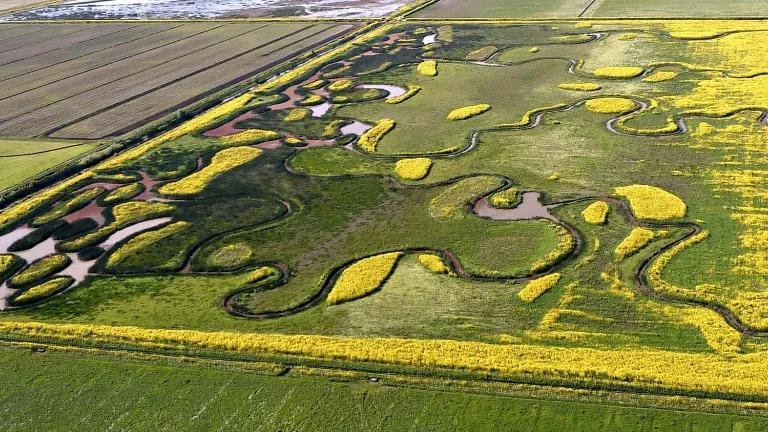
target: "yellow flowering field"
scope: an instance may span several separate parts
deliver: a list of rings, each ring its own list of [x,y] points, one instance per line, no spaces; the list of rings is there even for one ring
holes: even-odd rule
[[[334,285],[326,300],[327,305],[333,305],[357,299],[366,296],[380,288],[385,279],[390,275],[399,259],[403,254],[400,252],[393,252],[362,259],[352,264],[343,271]]]

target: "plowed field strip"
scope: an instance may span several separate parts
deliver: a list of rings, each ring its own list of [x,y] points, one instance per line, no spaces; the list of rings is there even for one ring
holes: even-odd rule
[[[16,31],[10,31],[4,32],[0,34],[0,47],[4,44],[13,40],[17,40],[24,36],[30,37],[34,37],[38,33],[42,33],[46,29],[50,28],[51,25],[46,24],[44,25],[31,25],[15,27],[14,30]]]
[[[325,28],[307,35],[307,31],[316,27],[309,25],[247,50],[230,55],[204,67],[192,70],[185,68],[189,72],[170,80],[162,80],[156,79],[149,82],[159,84],[139,93],[97,110],[87,112],[73,121],[58,124],[49,130],[41,131],[40,135],[49,135],[88,118],[114,108],[120,105],[147,95],[163,88],[177,84],[179,85],[177,91],[182,93],[184,88],[191,90],[196,90],[195,93],[199,93],[200,86],[210,86],[210,80],[219,81],[221,76],[231,72],[232,66],[227,63],[247,54],[264,52],[264,48],[277,44],[288,46],[306,38],[311,38],[320,33],[328,31],[327,26],[320,26]],[[200,73],[215,69],[208,79],[202,80],[196,86],[178,84],[183,81]],[[250,70],[254,70],[253,59],[250,64],[245,66]],[[231,54],[226,50],[217,50],[221,54]],[[90,129],[88,134],[98,133],[100,131]],[[193,95],[182,96],[184,101]],[[129,112],[135,115],[136,110]],[[107,133],[106,129],[100,133]],[[244,73],[241,69],[240,74]]]
[[[220,49],[227,43],[255,31],[255,27],[240,29],[233,36],[230,29],[222,27],[206,34],[191,37],[126,62],[115,63],[105,68],[90,71],[58,82],[54,84],[41,87],[32,92],[26,92],[4,100],[0,104],[3,115],[0,122],[7,122],[37,110],[41,114],[47,110],[56,111],[54,105],[67,102],[72,98],[96,90],[101,93],[100,87],[110,85],[109,93],[117,92],[117,87],[126,88],[138,86],[145,89],[146,78],[163,79],[163,73],[184,73],[179,68],[206,62],[206,50],[212,48],[221,55]],[[56,101],[51,101],[51,95],[57,95]],[[147,73],[145,77],[136,77],[143,73]]]
[[[108,38],[86,45],[78,45],[46,55],[44,60],[39,58],[31,58],[17,61],[0,68],[0,83],[15,78],[22,78],[18,82],[33,81],[37,78],[32,77],[53,75],[59,78],[96,68],[112,62],[143,53],[169,41],[175,42],[203,30],[187,34],[181,29],[195,24],[177,24],[170,27],[166,25],[144,24],[128,34],[112,35]],[[209,30],[215,27],[198,26]],[[41,72],[37,75],[31,75],[35,72]]]
[[[61,37],[74,33],[87,31],[87,29],[82,28],[79,26],[65,26],[45,26],[45,28],[30,34],[26,34],[8,39],[0,39],[0,53],[1,53],[28,46],[32,46],[43,41]]]
[[[223,26],[217,25],[212,27],[193,24],[184,24],[176,27],[164,28],[159,31],[154,31],[146,35],[142,33],[139,37],[117,42],[105,47],[98,47],[89,50],[78,47],[73,47],[73,53],[62,53],[58,56],[49,58],[53,63],[47,64],[34,61],[19,63],[0,69],[0,87],[7,87],[20,90],[15,94],[47,84],[55,82],[113,64],[126,59],[136,58],[142,55],[178,42],[188,38],[212,31]]]
[[[132,100],[88,118],[52,134],[58,137],[72,136],[102,138],[111,134],[120,133],[133,129],[142,123],[153,120],[163,114],[174,110],[254,74],[277,64],[299,51],[320,45],[347,31],[352,26],[343,26],[324,30],[318,34],[269,53],[255,52],[238,57],[218,68],[208,70],[158,90],[143,98]],[[136,117],[136,113],[153,113],[157,113],[144,119],[134,118],[134,122],[126,125],[123,119]],[[199,89],[213,84],[217,86],[204,93],[200,93]]]
[[[128,31],[141,25],[136,25],[104,25],[98,26],[90,30],[77,32],[61,37],[39,42],[31,47],[17,48],[9,51],[2,54],[2,61],[1,66],[38,56],[47,56],[56,51],[69,49],[74,45],[92,42],[116,34]]]

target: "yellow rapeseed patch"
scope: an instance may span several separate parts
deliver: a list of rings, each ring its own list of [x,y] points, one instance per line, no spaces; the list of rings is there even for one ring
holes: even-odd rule
[[[660,389],[761,396],[768,396],[768,359],[763,353],[743,354],[728,357],[710,353],[678,352],[642,347],[602,349],[598,348],[564,347],[518,344],[500,344],[455,340],[430,340],[387,338],[360,338],[333,336],[212,332],[172,329],[151,329],[135,327],[80,324],[61,324],[3,321],[0,325],[0,333],[10,336],[57,340],[61,342],[87,340],[108,344],[121,343],[137,346],[184,346],[195,349],[227,350],[252,354],[306,357],[325,360],[339,360],[430,368],[447,368],[470,371],[492,372],[507,376],[523,376],[535,379],[558,378],[580,383],[614,383],[641,389]]]
[[[279,133],[274,131],[258,129],[250,129],[245,131],[234,134],[221,137],[220,140],[223,144],[230,146],[239,146],[256,144],[281,138],[283,136]]]
[[[42,299],[68,287],[73,281],[70,277],[57,277],[40,284],[32,287],[15,297],[12,301],[15,303],[25,303]]]
[[[620,260],[632,255],[650,243],[655,237],[654,232],[644,228],[638,227],[633,229],[630,233],[615,249],[615,253]]]
[[[601,86],[595,83],[589,83],[584,82],[580,83],[562,83],[557,87],[564,90],[575,91],[584,91],[582,92],[596,91],[601,89]]]
[[[393,270],[399,258],[403,255],[402,252],[394,252],[374,256],[362,259],[352,264],[343,271],[334,285],[326,301],[328,305],[333,305],[363,297],[377,290]]]
[[[165,226],[161,228],[141,233],[130,240],[110,255],[106,264],[106,268],[113,268],[117,266],[128,257],[142,253],[146,248],[171,235],[181,231],[192,225],[188,222],[180,221]],[[162,265],[159,261],[155,267]]]
[[[649,76],[642,79],[643,82],[653,83],[666,81],[674,79],[679,73],[672,71],[658,71]]]
[[[304,119],[311,115],[311,110],[307,108],[302,107],[298,107],[291,110],[284,118],[284,122],[298,122]]]
[[[525,302],[531,302],[535,300],[557,284],[562,276],[558,273],[554,273],[529,281],[526,285],[518,294],[518,297]]]
[[[491,105],[487,104],[478,104],[476,105],[468,106],[459,108],[452,111],[448,114],[447,119],[451,121],[455,121],[467,119],[481,114],[491,109]]]
[[[601,225],[605,224],[608,215],[610,211],[610,206],[606,203],[602,201],[596,201],[590,205],[581,213],[584,220],[588,223],[596,225]]]
[[[687,209],[685,202],[675,195],[657,187],[646,185],[633,185],[629,186],[615,188],[615,194],[627,198],[633,212],[638,219],[649,220],[663,221],[682,218],[685,216]]]
[[[348,79],[343,79],[332,82],[328,87],[328,90],[336,92],[344,91],[353,88],[353,81]]]
[[[49,276],[59,271],[64,268],[70,263],[70,259],[64,254],[54,254],[42,258],[34,262],[15,276],[9,281],[12,286],[23,286]]]
[[[425,76],[437,76],[437,62],[433,60],[426,60],[422,62],[417,66],[417,72]]]
[[[389,98],[385,101],[389,104],[398,104],[403,102],[409,99],[414,96],[420,91],[422,90],[422,87],[415,85],[408,85],[405,93],[399,96]]]
[[[412,181],[420,180],[426,177],[432,165],[432,160],[428,158],[413,158],[409,159],[404,159],[398,160],[395,166],[395,174],[402,179]]]
[[[180,180],[162,186],[158,191],[165,195],[193,195],[202,192],[207,185],[216,177],[224,173],[247,163],[259,156],[263,152],[260,149],[251,147],[232,147],[218,152],[213,158],[211,164],[196,172],[187,176]]]
[[[613,66],[611,67],[607,67],[599,68],[593,71],[593,75],[598,78],[621,79],[633,78],[641,75],[644,71],[644,69],[640,67],[630,66]]]
[[[433,273],[440,274],[444,274],[449,273],[449,268],[445,264],[441,257],[433,254],[421,254],[418,256],[418,260],[421,265]]]
[[[586,101],[585,105],[587,109],[593,112],[607,114],[618,114],[632,110],[636,105],[634,101],[625,98],[611,97],[605,97],[603,98],[597,98]]]
[[[534,273],[539,272],[555,264],[568,254],[570,253],[574,246],[574,240],[572,234],[565,228],[557,224],[552,224],[559,238],[557,247],[550,252],[546,257],[536,262],[532,265],[530,270]]]
[[[383,137],[395,127],[395,122],[390,119],[382,119],[376,123],[373,127],[360,136],[358,143],[358,147],[368,152],[375,152],[378,144]]]

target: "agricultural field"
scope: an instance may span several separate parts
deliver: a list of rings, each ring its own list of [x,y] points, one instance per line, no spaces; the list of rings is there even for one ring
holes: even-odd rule
[[[160,418],[167,429],[358,430],[548,430],[567,423],[577,430],[764,430],[768,417],[768,161],[767,22],[762,20],[550,19],[548,14],[598,12],[613,1],[520,3],[541,20],[432,19],[428,12],[460,3],[417,2],[376,22],[282,21],[132,22],[2,24],[8,56],[30,49],[39,53],[1,67],[9,93],[0,100],[0,132],[14,137],[0,142],[0,163],[9,158],[8,185],[36,175],[32,157],[84,152],[118,143],[112,138],[219,87],[250,77],[249,85],[192,114],[175,114],[178,121],[67,170],[0,210],[0,364],[15,372],[1,377],[10,392],[2,399],[2,428],[13,429],[43,405],[53,406],[34,425],[47,430],[67,430],[71,411],[85,429],[155,429]],[[114,31],[159,44],[143,70],[142,55],[119,50],[91,56],[76,38],[112,38]],[[70,375],[85,377],[67,391],[94,399],[81,404],[58,389]],[[272,64],[282,63],[268,79],[253,78]],[[149,395],[135,393],[149,382],[159,383]],[[185,68],[208,68],[186,80]]]
[[[74,158],[83,153],[95,148],[96,144],[92,142],[60,140],[16,139],[0,139],[0,190],[10,187],[29,179],[50,168]]]
[[[181,22],[133,23],[106,22],[100,23],[0,24],[0,116],[0,137],[49,137],[61,139],[98,139],[122,134],[214,93],[296,55],[319,46],[354,28],[355,24],[311,23],[185,23]]]
[[[153,358],[140,359],[57,352],[31,354],[27,351],[1,349],[0,362],[5,372],[0,378],[4,393],[0,406],[6,413],[0,420],[0,429],[9,431],[22,430],[19,425],[33,425],[46,430],[68,430],[76,418],[80,430],[118,430],[155,431],[161,423],[166,430],[216,430],[283,431],[328,430],[351,431],[431,430],[513,431],[550,430],[567,422],[570,431],[662,430],[673,427],[700,432],[731,430],[762,430],[768,426],[768,420],[741,415],[617,406],[596,402],[576,402],[561,400],[534,400],[518,396],[458,392],[431,388],[410,388],[398,382],[371,382],[364,376],[331,376],[296,370],[277,376],[279,371],[253,369],[246,366],[224,367],[215,363],[198,364]],[[46,412],[45,419],[34,421],[38,412]]]
[[[591,17],[631,18],[635,17],[652,18],[679,18],[734,17],[761,17],[766,15],[764,3],[758,0],[740,0],[724,2],[716,0],[706,0],[693,2],[682,0],[661,1],[657,0],[535,0],[516,1],[504,0],[442,0],[416,13],[415,16],[427,18],[566,18]]]
[[[407,0],[315,0],[310,2],[294,0],[197,0],[181,2],[172,0],[154,0],[150,2],[143,0],[116,1],[108,0],[76,0],[56,2],[48,5],[44,3],[39,7],[9,16],[10,20],[91,19],[159,19],[244,18],[283,17],[356,19],[363,18],[374,18],[384,16],[407,4]]]

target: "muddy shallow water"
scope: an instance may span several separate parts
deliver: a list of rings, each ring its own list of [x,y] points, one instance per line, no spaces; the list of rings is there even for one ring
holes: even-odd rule
[[[555,217],[551,215],[549,211],[540,201],[540,192],[524,192],[521,196],[522,199],[519,205],[511,209],[500,209],[492,207],[488,202],[487,197],[484,197],[476,202],[474,206],[474,212],[480,216],[496,220],[525,220],[541,218],[557,221]]]
[[[308,1],[290,0],[188,0],[184,1],[174,0],[74,0],[48,6],[33,10],[12,15],[2,19],[9,20],[60,19],[164,19],[187,18],[240,17],[264,17],[307,16],[323,18],[362,18],[383,16],[392,12],[407,2],[403,0],[312,0]]]

